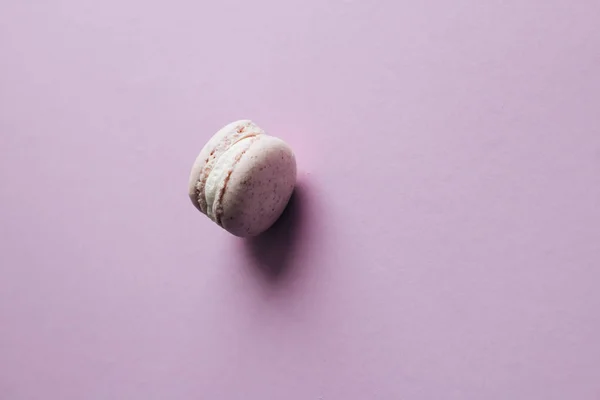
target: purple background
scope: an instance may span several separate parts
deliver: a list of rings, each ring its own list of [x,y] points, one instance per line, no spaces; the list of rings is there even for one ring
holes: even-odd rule
[[[580,399],[600,399],[600,58],[599,1],[422,1],[292,0],[223,1],[63,0],[39,1],[3,0],[0,5],[0,399],[43,399],[276,399],[299,400],[385,399]],[[249,117],[296,148],[300,172],[299,191],[282,221],[265,237],[247,242],[226,234],[195,210],[186,196],[189,168],[206,139],[226,122]]]

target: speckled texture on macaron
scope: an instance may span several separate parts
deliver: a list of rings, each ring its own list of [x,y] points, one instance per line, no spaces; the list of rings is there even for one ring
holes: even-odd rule
[[[192,169],[189,184],[189,195],[193,204],[216,223],[234,235],[242,237],[255,236],[265,231],[279,218],[289,201],[296,182],[296,161],[292,149],[282,140],[268,135],[254,123],[248,120],[241,120],[230,124],[218,131],[203,148]]]
[[[296,164],[293,152],[286,143],[275,137],[265,136],[255,141],[251,148],[239,162],[230,177],[227,190],[223,195],[220,206],[216,213],[218,222],[227,230],[237,236],[254,236],[262,232],[272,225],[282,213],[290,198],[296,182]]]

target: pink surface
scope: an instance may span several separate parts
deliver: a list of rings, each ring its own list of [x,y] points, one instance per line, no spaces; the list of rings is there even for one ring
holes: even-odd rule
[[[355,1],[347,0],[176,2],[62,0],[38,1],[4,0],[0,4],[0,399],[276,399],[299,400],[380,399],[600,399],[600,48],[600,3],[592,1]],[[250,118],[296,148],[301,188],[284,220],[266,237],[244,242],[217,228],[189,203],[186,184],[191,163],[213,130],[236,118]]]

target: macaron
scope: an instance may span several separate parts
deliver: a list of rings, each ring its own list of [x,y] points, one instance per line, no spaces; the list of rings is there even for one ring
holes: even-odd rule
[[[189,180],[189,196],[195,207],[217,224],[234,235],[241,237],[255,236],[267,230],[279,218],[289,201],[295,187],[297,170],[295,157],[291,148],[283,140],[269,135],[253,122],[249,120],[240,120],[231,123],[219,130],[203,147],[193,165]]]

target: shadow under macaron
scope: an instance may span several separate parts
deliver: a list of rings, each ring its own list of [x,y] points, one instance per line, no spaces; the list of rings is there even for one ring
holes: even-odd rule
[[[282,214],[278,219],[268,230],[257,236],[245,239],[245,246],[248,253],[250,266],[257,271],[269,282],[274,284],[285,280],[293,267],[293,260],[303,228],[303,224],[306,208],[306,188],[298,182],[287,205]]]

